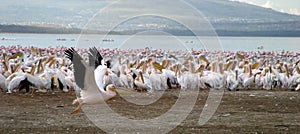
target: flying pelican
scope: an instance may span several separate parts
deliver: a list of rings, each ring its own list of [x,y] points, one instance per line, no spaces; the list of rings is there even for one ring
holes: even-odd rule
[[[82,89],[80,93],[80,97],[76,97],[78,98],[73,101],[73,105],[74,104],[78,103],[79,104],[77,108],[73,110],[71,114],[75,114],[79,112],[83,104],[95,104],[102,103],[116,96],[116,93],[114,85],[108,85],[105,90],[104,87],[102,80],[104,76],[107,71],[107,67],[102,65],[101,62],[103,58],[100,54],[96,49],[97,48],[90,49],[90,58],[94,57],[94,61],[95,65],[96,69],[89,67],[81,57],[75,50],[74,48],[70,48],[65,51],[67,58],[71,60],[74,66],[75,78],[75,80],[79,87]],[[91,58],[90,61],[93,61]]]

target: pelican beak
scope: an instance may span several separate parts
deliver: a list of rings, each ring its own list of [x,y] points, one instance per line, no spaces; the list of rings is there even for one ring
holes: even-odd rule
[[[142,66],[143,66],[145,62],[143,61],[135,68],[138,69]]]
[[[158,62],[153,62],[152,65],[153,63],[153,67],[161,71],[162,73],[163,66],[157,63]]]
[[[144,84],[145,83],[144,80],[142,72],[139,72],[141,79],[142,83]]]
[[[126,89],[120,88],[122,89],[114,89],[115,92],[119,94],[130,94],[135,93],[133,91]]]
[[[117,92],[117,90],[114,86],[111,90],[111,91],[116,92]]]
[[[198,57],[198,58],[203,61],[207,64],[211,63],[205,58],[206,57],[200,56]]]
[[[112,85],[109,90],[114,91],[112,92],[117,92],[116,86],[114,85]]]
[[[242,60],[246,58],[242,55],[238,53],[236,53],[236,56],[240,59]]]

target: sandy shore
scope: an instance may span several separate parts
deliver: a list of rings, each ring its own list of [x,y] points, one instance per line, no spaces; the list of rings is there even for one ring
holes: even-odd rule
[[[276,132],[281,133],[298,133],[300,130],[300,92],[280,91],[273,91],[249,90],[247,91],[239,91],[233,92],[225,91],[222,101],[213,117],[203,126],[197,125],[199,117],[208,95],[206,91],[200,91],[198,100],[193,110],[184,122],[169,133],[242,133],[272,133]],[[70,115],[70,112],[76,107],[71,104],[75,96],[67,93],[57,93],[53,94],[42,94],[38,93],[33,97],[23,94],[8,94],[0,93],[0,133],[105,133],[96,127],[86,116],[82,111],[76,115]],[[161,98],[160,102],[155,103],[147,108],[124,105],[127,103],[119,96],[108,102],[110,106],[114,106],[114,110],[118,112],[122,111],[123,116],[138,118],[149,118],[163,113],[178,99],[178,90],[168,92]],[[143,114],[134,114],[137,112]]]

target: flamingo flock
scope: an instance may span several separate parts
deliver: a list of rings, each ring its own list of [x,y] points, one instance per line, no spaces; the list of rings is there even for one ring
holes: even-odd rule
[[[81,93],[84,86],[76,81],[74,77],[74,69],[76,74],[76,69],[73,58],[77,53],[80,57],[80,61],[87,64],[86,66],[93,67],[96,84],[101,91],[108,92],[107,88],[111,89],[115,88],[119,89],[122,88],[131,89],[144,92],[153,92],[158,90],[175,89],[189,90],[210,89],[208,88],[235,90],[249,90],[253,89],[270,90],[274,89],[293,90],[300,90],[300,53],[284,51],[280,52],[248,52],[240,51],[236,52],[222,51],[218,51],[210,52],[203,50],[183,51],[185,50],[165,50],[145,48],[146,49],[124,49],[84,48],[40,48],[30,47],[14,46],[12,47],[0,47],[1,60],[0,67],[0,87],[2,91],[9,93],[18,93],[25,89],[24,91],[32,95],[36,92],[48,92],[53,93],[57,90],[63,92],[72,92]]]

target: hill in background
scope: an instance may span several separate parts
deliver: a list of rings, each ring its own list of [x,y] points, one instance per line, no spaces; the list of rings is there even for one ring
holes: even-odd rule
[[[2,25],[0,28],[0,32],[19,32],[42,33],[81,33],[79,32],[93,15],[106,6],[114,2],[110,0],[66,0],[62,1],[58,0],[44,1],[39,1],[25,0],[21,1],[17,0],[12,0],[10,1],[2,1],[0,7],[0,22]],[[185,0],[192,5],[205,15],[207,19],[211,22],[219,35],[244,36],[300,36],[300,16],[292,15],[275,11],[274,10],[244,3],[236,2],[225,0]],[[153,29],[167,31],[174,34],[178,34],[189,35],[189,32],[182,32],[186,29],[177,26],[171,22],[164,22],[154,21],[156,19],[142,18],[131,23],[129,28],[128,26],[121,27],[115,34],[132,34],[147,29],[147,26],[143,29],[136,29],[136,26],[142,24],[158,24],[162,23],[167,26],[165,28],[155,27]],[[92,31],[95,33],[100,33],[104,31]],[[169,10],[167,6],[165,10]],[[98,24],[105,26],[106,24]]]

